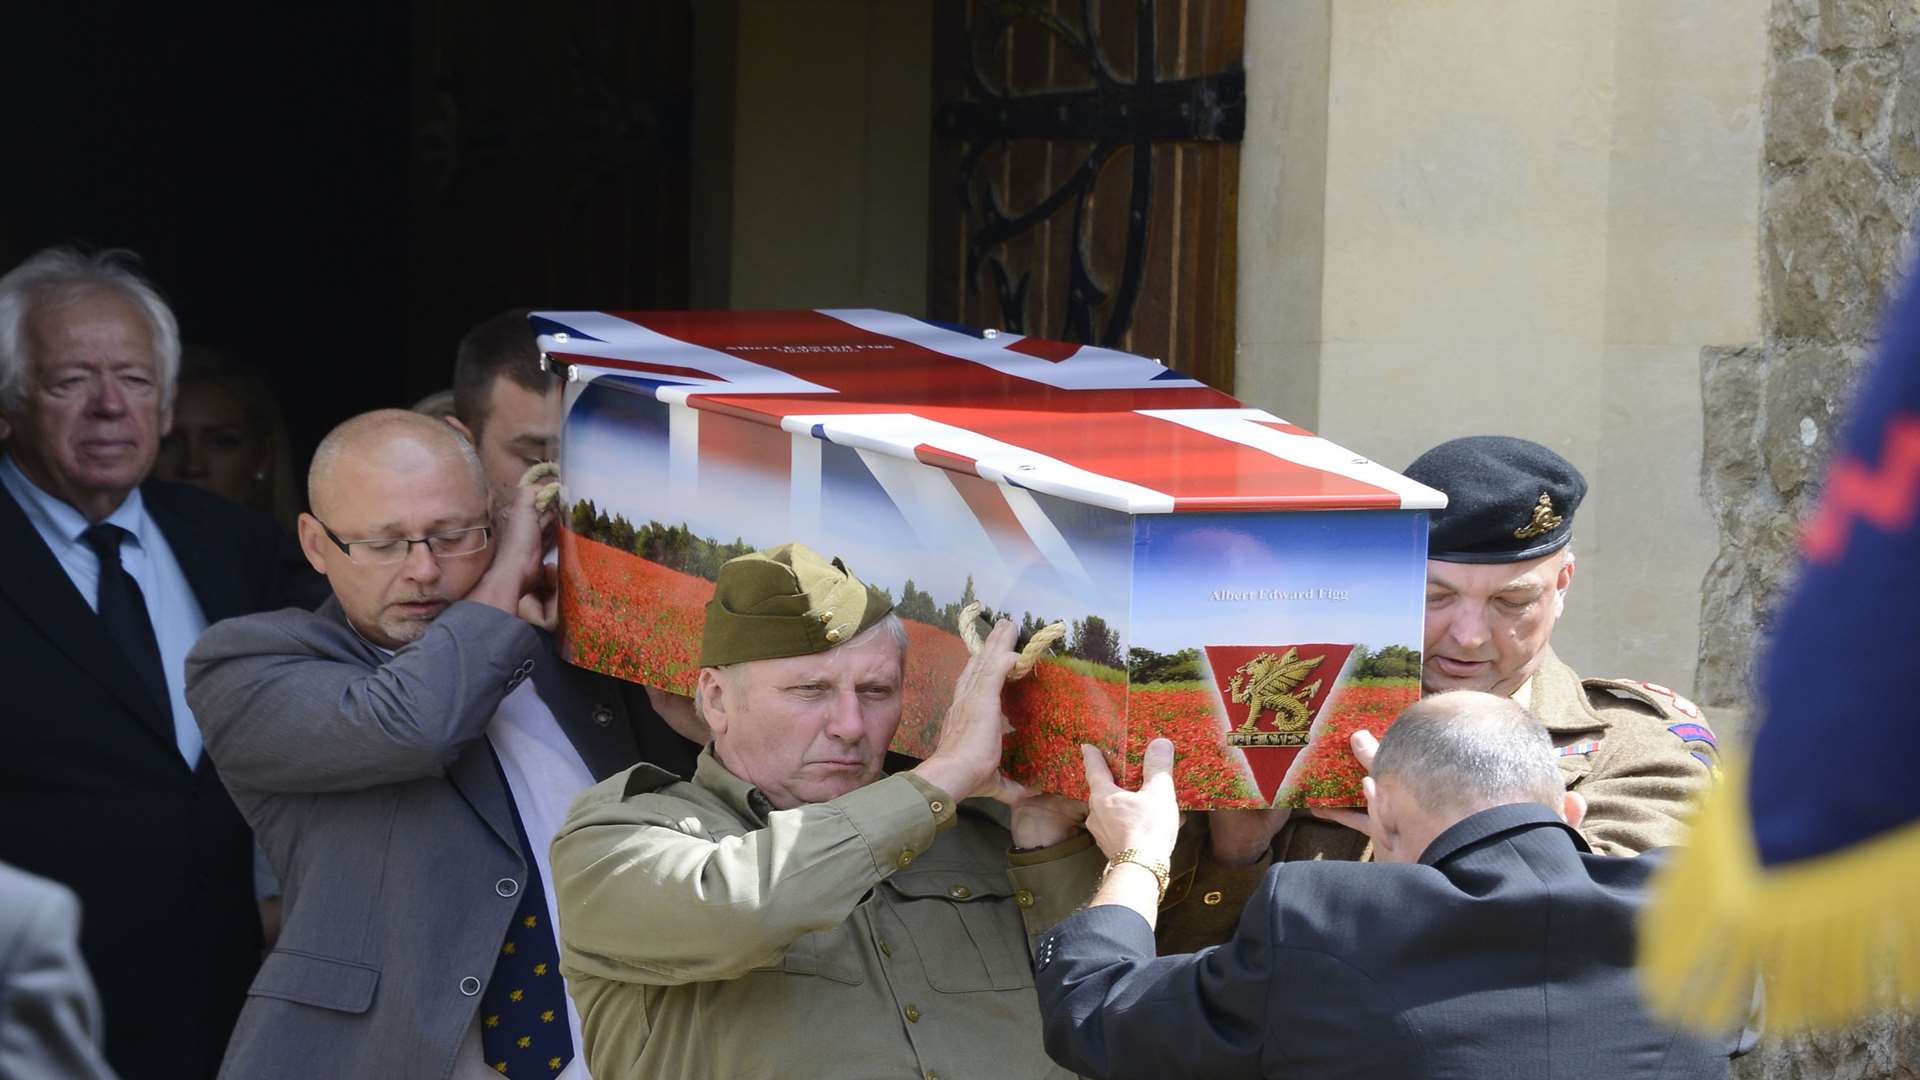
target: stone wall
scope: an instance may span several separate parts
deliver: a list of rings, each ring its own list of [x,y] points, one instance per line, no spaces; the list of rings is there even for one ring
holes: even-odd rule
[[[1720,550],[1703,586],[1697,692],[1701,700],[1743,715],[1749,703],[1749,673],[1757,642],[1791,579],[1799,522],[1816,499],[1818,479],[1854,374],[1869,353],[1884,300],[1910,247],[1909,227],[1920,188],[1920,11],[1913,0],[1773,0],[1770,23],[1771,64],[1765,95],[1761,238],[1764,340],[1758,344],[1705,349],[1700,360],[1706,436],[1702,487],[1719,527]]]
[[[1885,298],[1911,253],[1910,225],[1920,190],[1920,11],[1913,0],[1771,0],[1771,64],[1765,98],[1761,239],[1765,339],[1757,345],[1703,350],[1701,361],[1706,433],[1702,485],[1720,530],[1720,550],[1703,588],[1698,688],[1701,698],[1743,714],[1749,702],[1749,669],[1758,642],[1792,578],[1798,524],[1817,499],[1819,477],[1856,372],[1870,353]],[[1739,1080],[1885,1080],[1920,1077],[1920,1017],[1892,1014],[1834,1035],[1775,1037],[1734,1070]]]
[[[1494,432],[1540,440],[1576,463],[1592,484],[1576,525],[1580,569],[1553,641],[1560,655],[1584,674],[1649,679],[1695,697],[1701,583],[1720,547],[1715,520],[1699,496],[1704,438],[1699,360],[1703,346],[1763,341],[1757,245],[1764,136],[1760,103],[1767,76],[1767,6],[1754,0],[1544,0],[1496,5],[1500,18],[1465,17],[1482,6],[1379,0],[1255,0],[1246,7],[1247,127],[1240,172],[1237,396],[1395,468],[1449,437]]]

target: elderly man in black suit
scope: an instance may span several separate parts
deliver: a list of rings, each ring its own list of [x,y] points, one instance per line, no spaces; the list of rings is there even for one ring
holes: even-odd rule
[[[205,625],[232,616],[320,598],[322,586],[270,518],[189,487],[147,480],[169,417],[180,346],[174,317],[152,287],[113,254],[96,257],[55,249],[36,254],[0,279],[0,642],[0,685],[7,687],[7,721],[0,733],[0,859],[71,887],[85,905],[81,947],[101,991],[109,1062],[125,1078],[212,1076],[258,963],[261,938],[250,835],[207,758],[185,698],[185,655]]]
[[[1089,752],[1090,830],[1111,862],[1089,907],[1045,934],[1035,954],[1048,1051],[1056,1061],[1088,1077],[1261,1077],[1690,1078],[1725,1077],[1733,1044],[1714,1046],[1660,1027],[1642,1007],[1633,968],[1633,926],[1645,880],[1659,860],[1593,856],[1577,829],[1585,808],[1581,796],[1563,789],[1545,727],[1519,704],[1490,694],[1464,691],[1433,696],[1407,709],[1380,741],[1366,785],[1368,829],[1379,864],[1336,861],[1283,863],[1270,869],[1228,944],[1156,960],[1153,924],[1179,819],[1170,778],[1171,744],[1151,743],[1140,793],[1115,788],[1100,756]]]

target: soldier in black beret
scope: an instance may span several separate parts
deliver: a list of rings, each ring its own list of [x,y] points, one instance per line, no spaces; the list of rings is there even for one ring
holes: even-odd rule
[[[1560,455],[1535,442],[1504,436],[1475,436],[1452,440],[1423,453],[1405,470],[1408,477],[1447,494],[1447,507],[1430,513],[1428,578],[1422,680],[1426,694],[1465,688],[1514,696],[1550,655],[1546,644],[1563,607],[1575,566],[1570,544],[1575,513],[1588,488],[1584,476]]]
[[[1549,643],[1574,575],[1573,525],[1588,484],[1578,469],[1545,445],[1507,436],[1475,436],[1450,440],[1420,455],[1404,474],[1448,495],[1448,506],[1430,514],[1422,685],[1425,693],[1471,689],[1509,696],[1541,717],[1553,738],[1562,777],[1589,805],[1580,833],[1597,854],[1630,855],[1683,841],[1685,818],[1695,797],[1710,785],[1718,767],[1717,742],[1695,704],[1664,686],[1635,680],[1583,678],[1556,657]],[[1368,837],[1332,820],[1281,811],[1221,811],[1190,832],[1175,858],[1175,878],[1160,936],[1163,951],[1178,953],[1226,939],[1241,908],[1271,861],[1363,857]],[[1326,817],[1357,825],[1365,815],[1326,811]]]
[[[1550,633],[1563,610],[1576,565],[1571,542],[1576,511],[1588,488],[1584,476],[1560,455],[1536,442],[1502,436],[1475,436],[1448,441],[1419,456],[1405,471],[1407,476],[1447,493],[1449,506],[1431,515],[1422,682],[1426,693],[1468,688],[1510,696],[1542,717],[1553,736],[1567,787],[1586,796],[1590,810],[1581,830],[1595,850],[1604,854],[1633,854],[1682,841],[1690,804],[1712,781],[1719,760],[1716,739],[1697,706],[1668,688],[1638,680],[1582,678],[1555,656]]]

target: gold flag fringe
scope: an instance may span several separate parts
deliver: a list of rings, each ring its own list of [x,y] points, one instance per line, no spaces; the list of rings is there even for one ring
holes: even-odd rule
[[[1833,1028],[1920,997],[1920,821],[1828,854],[1769,868],[1760,866],[1747,810],[1748,772],[1745,759],[1730,758],[1721,781],[1694,821],[1688,846],[1657,876],[1641,928],[1639,959],[1643,988],[1653,1010],[1671,1021],[1701,1031],[1724,1032],[1746,1021],[1757,978],[1764,976],[1767,1025],[1771,1031]]]

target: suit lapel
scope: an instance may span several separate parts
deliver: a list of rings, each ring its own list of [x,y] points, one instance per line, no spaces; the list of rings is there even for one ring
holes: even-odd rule
[[[183,768],[174,731],[120,649],[10,493],[0,487],[0,588],[32,623],[81,670],[97,677],[109,692],[132,713],[140,727],[161,741]]]
[[[550,634],[541,634],[544,649],[537,659],[532,676],[538,693],[596,781],[602,780],[633,764],[639,754],[629,724],[617,717],[611,704],[594,700],[581,686],[582,673],[560,658]]]
[[[207,625],[248,612],[230,545],[223,534],[186,512],[168,486],[151,481],[142,486],[142,496],[148,514],[162,534],[197,601]],[[211,756],[203,752],[195,768],[196,781],[217,785],[217,774]]]
[[[1530,708],[1559,742],[1559,736],[1606,731],[1610,726],[1609,722],[1595,711],[1577,674],[1558,659],[1550,647],[1534,675]]]
[[[149,515],[160,529],[198,602],[208,625],[249,611],[235,560],[237,556],[226,536],[188,513],[166,485],[151,482],[142,486],[142,496]]]
[[[615,723],[613,713],[581,691],[575,671],[558,656],[550,636],[540,635],[544,648],[536,658],[532,676],[536,691],[597,782],[632,764],[638,754],[630,731],[625,723]],[[504,780],[491,743],[484,736],[462,753],[448,770],[448,778],[475,811],[511,850],[520,851],[511,792]]]
[[[515,824],[515,811],[510,793],[500,772],[490,740],[484,734],[463,751],[448,769],[447,774],[449,780],[474,811],[492,830],[511,851],[521,852]]]

